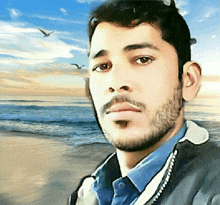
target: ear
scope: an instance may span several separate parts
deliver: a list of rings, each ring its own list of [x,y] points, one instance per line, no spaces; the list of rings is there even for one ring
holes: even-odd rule
[[[183,68],[182,85],[182,94],[183,98],[185,101],[189,101],[193,99],[197,94],[199,90],[200,86],[201,78],[201,69],[200,65],[195,62],[193,62],[189,61],[185,63]]]

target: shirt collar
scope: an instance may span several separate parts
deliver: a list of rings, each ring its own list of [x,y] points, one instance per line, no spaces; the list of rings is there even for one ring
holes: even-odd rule
[[[114,153],[108,157],[106,161],[91,175],[95,177],[96,181],[96,186],[101,187],[105,186],[106,187],[110,187],[112,186],[112,182],[116,179],[120,177],[121,177],[121,173],[117,157],[116,153]],[[104,184],[103,182],[104,180]]]

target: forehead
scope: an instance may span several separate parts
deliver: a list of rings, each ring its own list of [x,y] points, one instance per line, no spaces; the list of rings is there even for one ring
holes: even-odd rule
[[[143,43],[145,42],[159,46],[161,43],[165,42],[162,38],[161,32],[159,28],[155,25],[153,25],[146,23],[141,23],[140,25],[133,27],[126,27],[117,25],[112,23],[102,22],[96,28],[91,41],[90,51],[94,51],[107,48],[112,48],[123,46],[121,47],[131,44]]]

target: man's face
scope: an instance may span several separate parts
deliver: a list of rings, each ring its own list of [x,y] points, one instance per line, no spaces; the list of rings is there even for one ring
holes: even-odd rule
[[[90,78],[89,85],[92,98],[98,118],[100,124],[106,137],[116,148],[127,151],[133,151],[142,150],[151,146],[158,142],[171,128],[175,127],[175,123],[179,116],[179,112],[181,108],[181,86],[178,79],[178,57],[174,47],[162,39],[160,30],[147,23],[143,23],[133,28],[123,27],[108,23],[102,22],[96,27],[91,43],[91,47],[89,61]]]

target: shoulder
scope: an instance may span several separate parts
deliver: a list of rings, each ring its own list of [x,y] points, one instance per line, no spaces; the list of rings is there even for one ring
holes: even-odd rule
[[[98,205],[98,200],[97,202],[96,194],[93,192],[92,187],[92,186],[94,182],[94,178],[91,176],[87,176],[83,178],[82,178],[80,183],[79,183],[78,187],[71,195],[68,200],[68,205],[87,205],[85,204],[92,205]]]
[[[219,173],[220,171],[219,166],[220,168],[220,147],[215,143],[209,140],[204,143],[197,145],[194,144],[189,141],[186,141],[177,145],[178,154],[176,160],[176,169],[182,171],[184,171],[184,173],[188,173],[185,171],[194,172],[200,170],[204,173],[204,172],[213,173],[211,172]]]
[[[220,168],[219,170],[220,164],[220,148],[213,143],[212,142],[208,142],[208,143],[204,145],[200,152],[198,159],[194,161],[193,166],[195,168],[194,172],[192,172],[187,176],[189,176],[193,179],[194,179],[195,184],[198,188],[194,197],[194,204],[210,204],[216,205],[220,203]]]
[[[97,173],[98,173],[100,169],[101,169],[108,164],[114,162],[116,161],[116,154],[114,153],[107,156],[104,161],[101,162],[97,167],[95,171],[92,175],[88,175],[82,178],[79,183],[76,189],[71,195],[68,200],[68,205],[97,205],[98,203],[97,199],[96,194],[93,190],[93,185],[95,181]],[[112,166],[112,169],[115,169],[114,166]]]
[[[176,148],[178,152],[174,165],[170,180],[160,200],[162,204],[188,204],[197,205],[206,204],[215,205],[219,204],[220,194],[220,168],[220,147],[214,143],[209,140],[201,144],[197,145],[187,140],[183,142],[178,144]]]
[[[178,158],[181,163],[179,166],[183,166],[188,164],[189,162],[191,167],[194,163],[198,168],[199,164],[204,166],[210,164],[208,165],[214,164],[212,165],[216,166],[216,162],[219,166],[220,156],[220,145],[215,142],[211,141],[209,135],[208,131],[204,128],[199,126],[193,122],[192,121],[188,121],[186,122],[187,126],[187,130],[184,137],[177,143],[176,148],[178,151]]]

